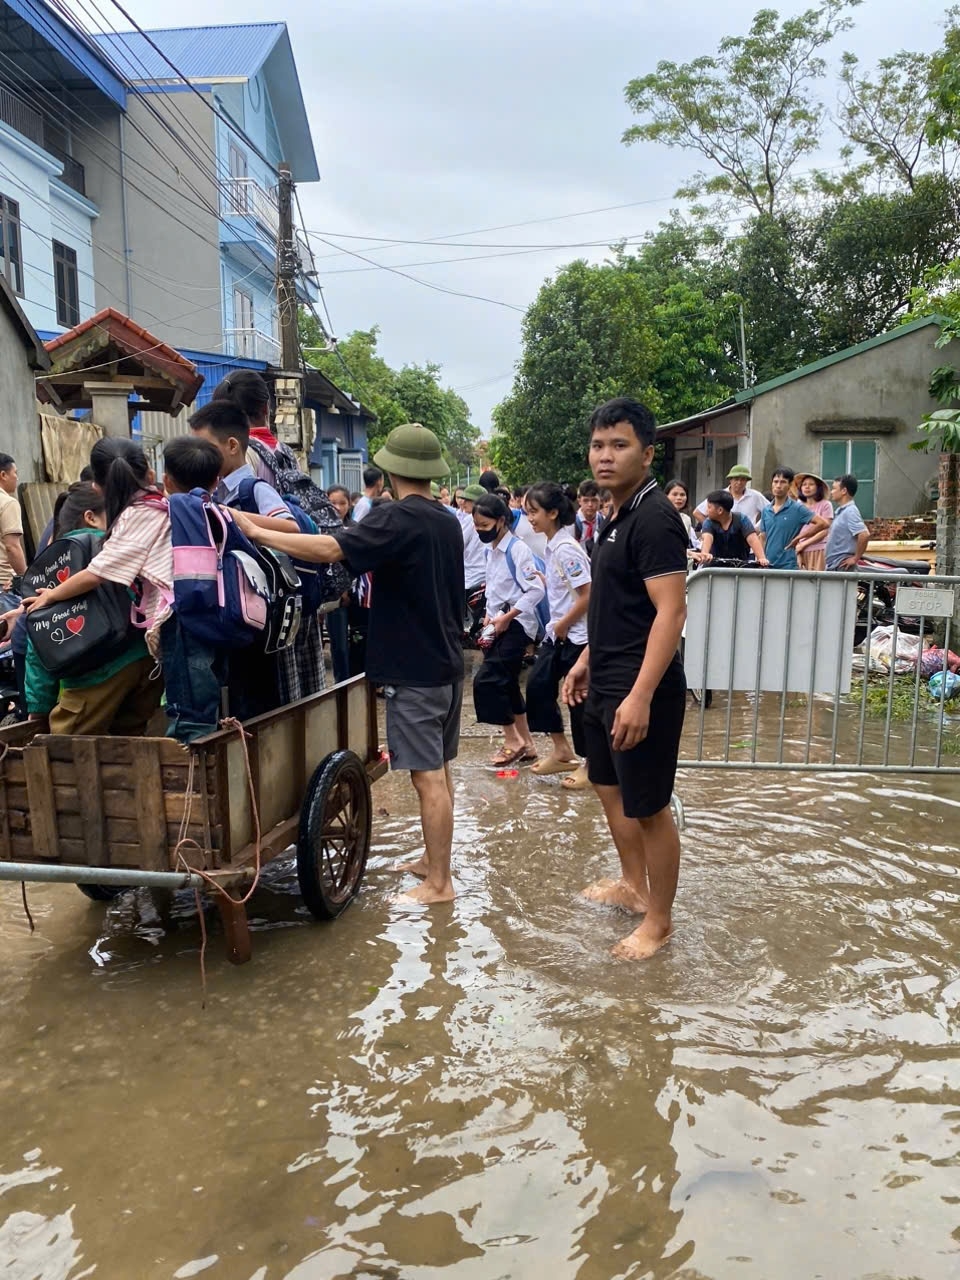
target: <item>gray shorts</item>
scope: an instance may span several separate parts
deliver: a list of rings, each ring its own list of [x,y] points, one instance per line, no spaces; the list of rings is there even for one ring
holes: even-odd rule
[[[463,681],[453,684],[438,686],[386,686],[386,729],[391,768],[395,770],[430,771],[439,769],[458,755],[463,688]]]

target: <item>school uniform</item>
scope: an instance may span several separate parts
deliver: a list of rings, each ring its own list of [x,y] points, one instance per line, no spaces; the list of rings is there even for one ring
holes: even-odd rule
[[[563,640],[556,640],[553,628],[576,605],[578,589],[591,583],[590,559],[584,547],[578,543],[569,528],[562,528],[547,542],[545,555],[547,596],[550,614],[546,635],[527,681],[526,694],[528,722],[531,732],[552,734],[563,732],[563,720],[557,698],[560,684],[576,663],[587,643],[587,624],[585,616],[576,622]],[[583,732],[583,706],[578,705],[569,709],[574,750],[579,757],[586,757],[586,744]]]
[[[491,618],[516,607],[519,611],[518,615],[485,652],[484,660],[474,679],[473,692],[476,716],[479,722],[499,725],[511,725],[517,716],[525,713],[527,707],[518,684],[527,645],[536,640],[539,629],[536,607],[543,598],[545,588],[529,547],[509,532],[498,544],[489,547],[486,585],[487,615]]]

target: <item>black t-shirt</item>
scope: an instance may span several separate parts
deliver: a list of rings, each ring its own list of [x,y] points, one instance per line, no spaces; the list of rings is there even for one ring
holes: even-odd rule
[[[588,616],[591,691],[603,696],[624,697],[631,690],[641,667],[656,611],[647,591],[645,580],[686,571],[688,537],[679,513],[651,479],[623,505],[615,518],[605,524],[597,537],[591,563],[592,580]]]
[[[374,572],[367,643],[366,675],[378,684],[440,686],[462,680],[464,671],[461,641],[463,619],[464,583],[463,540],[459,522],[444,508],[431,500],[416,495],[374,505],[363,520],[336,534],[352,574]]]
[[[701,533],[710,533],[714,536],[710,554],[717,559],[730,559],[747,560],[752,553],[746,538],[758,530],[745,515],[733,512],[732,521],[728,529],[724,530],[720,524],[710,519],[704,521]]]

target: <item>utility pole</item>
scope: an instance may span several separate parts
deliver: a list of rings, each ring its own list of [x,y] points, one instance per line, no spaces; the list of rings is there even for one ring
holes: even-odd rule
[[[747,356],[745,330],[744,306],[741,301],[739,308],[739,319],[742,369],[743,385],[744,390],[748,388]]]
[[[278,438],[300,454],[301,465],[307,466],[303,450],[313,442],[304,442],[302,406],[303,382],[299,341],[296,281],[299,259],[293,224],[293,199],[294,185],[289,164],[281,163],[278,168],[278,207],[279,221],[277,255],[277,295],[282,373],[274,381],[275,407],[274,428]]]
[[[298,374],[300,370],[300,357],[298,323],[298,306],[296,288],[296,273],[298,265],[298,255],[293,228],[293,181],[289,165],[281,163],[278,169],[278,206],[279,214],[277,288],[277,296],[281,350],[281,362],[284,372]]]

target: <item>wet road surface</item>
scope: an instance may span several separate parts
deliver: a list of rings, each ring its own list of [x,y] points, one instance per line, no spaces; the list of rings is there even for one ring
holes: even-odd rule
[[[331,1280],[340,1277],[572,1280],[726,1280],[947,1280],[960,1275],[960,778],[683,773],[679,784],[687,819],[674,942],[645,966],[612,961],[607,949],[633,927],[628,916],[578,900],[579,887],[617,869],[596,800],[528,774],[500,779],[487,767],[490,739],[471,725],[456,767],[455,905],[401,913],[390,905],[392,859],[419,848],[412,793],[403,775],[375,785],[374,853],[360,898],[336,924],[315,925],[301,906],[292,865],[272,869],[253,904],[254,962],[231,968],[212,912],[206,1010],[200,1009],[199,938],[192,895],[177,896],[173,929],[164,928],[146,897],[129,894],[106,912],[65,885],[30,889],[37,933],[29,935],[16,886],[0,885],[0,1271],[5,1280],[161,1280],[200,1275],[216,1280]]]

